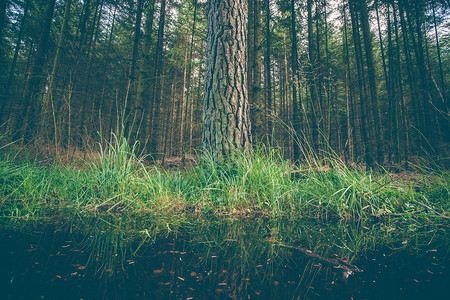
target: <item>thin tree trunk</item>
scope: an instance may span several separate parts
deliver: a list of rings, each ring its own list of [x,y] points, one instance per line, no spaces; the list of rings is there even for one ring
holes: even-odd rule
[[[130,66],[129,77],[132,85],[134,82],[135,78],[135,74],[136,64],[138,53],[138,46],[140,41],[141,29],[142,10],[143,4],[143,0],[138,0],[137,2],[136,13],[136,17],[134,35],[134,40],[133,45],[131,62]]]
[[[421,125],[422,120],[419,119],[419,112],[418,114],[419,107],[417,90],[416,85],[416,78],[412,70],[412,61],[411,57],[409,44],[408,33],[403,8],[402,1],[398,1],[399,14],[400,18],[400,22],[403,40],[403,47],[406,60],[406,65],[409,84],[411,104],[413,115],[413,125],[410,127],[415,128],[414,133],[411,138],[411,150],[416,153],[420,148],[419,142],[420,138],[418,132],[422,126]],[[394,15],[395,17],[395,10]],[[394,23],[397,24],[397,22]]]
[[[409,40],[412,44],[412,48],[414,52],[416,65],[415,80],[419,83],[416,86],[417,104],[418,126],[416,127],[418,130],[418,149],[425,149],[430,150],[429,137],[429,120],[430,122],[427,100],[426,78],[423,53],[421,37],[421,28],[416,28],[417,42],[414,33],[414,27],[412,22],[414,18],[416,22],[416,27],[421,27],[419,20],[411,15],[413,14],[412,10],[411,3],[404,1],[399,1],[399,6],[402,2],[402,8],[406,14],[406,19],[403,20],[405,27],[402,26],[402,30],[409,31]]]
[[[49,133],[49,121],[50,107],[51,105],[51,110],[53,122],[53,126],[55,150],[58,155],[58,150],[59,142],[58,144],[57,125],[57,116],[60,111],[56,111],[56,107],[60,107],[60,105],[55,105],[54,94],[55,78],[57,70],[59,66],[62,53],[64,50],[64,45],[66,37],[68,23],[70,19],[70,12],[71,8],[72,0],[66,0],[65,5],[64,17],[58,42],[57,50],[53,61],[53,65],[48,86],[48,91],[47,98],[43,106],[43,118],[42,127],[44,131]]]
[[[265,72],[266,94],[266,106],[268,114],[266,130],[268,138],[268,145],[272,144],[271,143],[272,133],[272,116],[275,112],[275,110],[272,110],[272,95],[271,62],[271,37],[270,24],[271,16],[270,18],[271,13],[270,8],[270,0],[266,0],[265,3],[266,22],[265,26],[266,38],[265,66]]]
[[[347,141],[349,145],[349,152],[351,159],[351,161],[355,161],[359,154],[358,149],[357,130],[355,123],[355,119],[358,120],[357,115],[358,111],[353,97],[353,89],[351,83],[351,78],[350,59],[348,41],[347,24],[345,4],[344,0],[343,1],[343,11],[344,33],[344,42],[345,48],[344,59],[347,67],[346,78],[346,90],[347,88],[346,97],[347,119]],[[361,137],[361,133],[359,136]]]
[[[450,116],[450,111],[447,102],[445,84],[445,80],[442,63],[440,45],[439,41],[439,37],[437,27],[435,8],[435,4],[432,4],[433,20],[434,22],[435,36],[437,53],[439,66],[439,72],[441,83],[442,104],[439,105],[442,111],[448,115],[446,116]],[[444,135],[443,139],[447,141],[450,136],[450,129],[448,117],[444,118],[440,117],[441,123],[442,123],[441,127],[443,128]],[[441,114],[438,115],[441,116]]]
[[[199,119],[201,119],[199,115],[197,114],[201,112],[201,91],[202,77],[199,75],[202,73],[202,69],[200,68],[198,77],[197,90],[197,94],[196,101],[194,101],[194,97],[193,97],[191,102],[190,119],[190,132],[189,145],[189,149],[192,150],[193,145],[194,125],[201,128],[199,125]],[[195,119],[195,123],[194,120],[194,111],[196,114]],[[195,107],[195,111],[194,108],[194,104],[196,104]],[[202,134],[198,134],[197,136],[199,136]],[[200,132],[201,133],[201,130],[199,130]]]
[[[164,158],[169,152],[169,155],[177,155],[176,150],[174,152],[175,130],[175,123],[176,125],[178,119],[176,109],[177,111],[177,106],[175,105],[176,101],[176,88],[175,83],[177,79],[175,75],[172,82],[171,90],[172,106],[172,110],[170,119],[168,119],[168,124],[170,124],[170,135],[169,139],[170,141],[170,145],[169,150],[163,152],[165,153]]]
[[[359,104],[359,114],[361,138],[361,143],[360,143],[362,150],[361,152],[367,165],[371,166],[373,162],[373,157],[372,153],[373,147],[369,143],[369,137],[367,128],[368,124],[368,106],[366,96],[364,72],[362,57],[362,51],[359,28],[358,19],[356,14],[354,5],[356,0],[349,0],[349,5],[352,24],[354,46],[355,50],[355,55],[357,67],[359,94],[360,96],[358,104]]]
[[[331,98],[332,87],[330,87],[331,76],[329,60],[330,52],[329,54],[328,36],[327,5],[326,1],[323,1],[325,24],[325,77],[324,79],[326,84],[325,85],[327,99],[328,115],[327,137],[329,145],[331,146],[331,150],[339,154],[341,150],[340,144],[341,144],[340,126],[338,110],[338,102],[336,101],[336,97]],[[335,131],[332,131],[332,109],[334,117],[336,126]],[[334,148],[333,143],[332,134],[336,137],[336,143]],[[339,134],[335,135],[336,131]]]
[[[9,106],[7,101],[9,94],[9,92],[13,82],[16,65],[21,44],[24,29],[24,25],[27,18],[31,0],[25,2],[24,12],[20,24],[20,28],[17,36],[16,45],[12,62],[8,78],[6,85],[3,90],[5,94],[0,94],[0,102],[1,100],[0,109],[0,124],[3,124],[3,119],[7,119],[9,117],[9,113],[5,113],[11,111],[13,107],[13,103],[9,103]],[[2,5],[4,4],[6,10],[6,5],[7,1],[2,1]],[[1,41],[1,33],[1,27],[0,30],[0,39]],[[0,8],[0,11],[4,8]],[[4,19],[0,15],[0,18]],[[3,67],[6,68],[6,66]]]
[[[365,50],[369,85],[369,89],[372,102],[372,114],[374,119],[375,133],[372,139],[375,139],[377,151],[377,162],[382,164],[383,160],[383,148],[381,143],[383,134],[381,127],[380,120],[380,115],[379,108],[377,87],[375,73],[375,67],[373,57],[373,51],[372,40],[370,30],[368,13],[367,4],[366,0],[360,0],[361,19]]]
[[[289,88],[288,65],[286,36],[283,32],[284,50],[284,65],[283,63],[284,69],[284,86],[285,98],[284,107],[285,117],[284,119],[287,125],[294,127],[293,129],[295,132],[295,128],[292,120],[291,110],[292,106],[289,100],[291,98],[289,94],[290,89]],[[296,161],[294,152],[295,152],[293,140],[293,134],[290,132],[288,132],[289,146],[289,159]],[[299,156],[299,152],[297,149],[297,156]]]
[[[86,45],[85,58],[88,59],[85,80],[82,96],[82,103],[79,115],[81,118],[79,119],[78,134],[79,145],[83,147],[83,139],[88,138],[89,134],[87,131],[87,120],[88,102],[91,98],[93,102],[94,100],[90,97],[89,97],[91,85],[92,68],[93,60],[96,51],[95,46],[96,42],[95,37],[95,27],[97,23],[97,14],[101,19],[101,11],[99,11],[99,7],[102,7],[102,3],[96,0],[95,6],[95,10],[94,15],[92,19],[92,26],[88,33],[85,37],[86,41],[85,42]],[[92,47],[92,41],[94,41],[94,47]]]
[[[151,154],[155,154],[157,149],[157,138],[156,133],[158,133],[159,113],[160,113],[161,101],[162,78],[161,77],[162,71],[163,45],[164,34],[166,11],[166,0],[162,0],[161,3],[159,22],[158,35],[158,39],[156,47],[155,60],[155,70],[154,75],[155,81],[153,93],[153,104],[151,116],[151,123],[149,131],[150,133],[150,141],[148,151]]]
[[[136,99],[134,105],[134,120],[143,120],[143,124],[139,127],[140,134],[136,133],[136,139],[141,141],[144,149],[146,145],[140,138],[140,136],[146,139],[150,138],[146,134],[149,129],[150,124],[150,120],[153,104],[151,103],[144,104],[144,98],[151,99],[148,93],[148,88],[150,84],[151,47],[152,39],[155,0],[150,0],[145,11],[145,20],[143,41],[142,56],[141,64],[139,70]],[[148,109],[145,111],[144,107]]]
[[[183,102],[182,110],[183,108],[182,116],[180,134],[180,148],[182,156],[182,162],[184,165],[185,161],[184,138],[184,131],[185,115],[187,118],[187,112],[189,105],[189,101],[191,86],[192,61],[195,33],[196,33],[197,9],[197,0],[194,0],[194,10],[192,30],[191,34],[191,38],[189,48],[189,55],[187,65],[187,73],[184,82],[186,82],[186,85],[183,90]],[[185,95],[186,94],[187,102],[185,105]],[[186,108],[184,111],[184,106]]]
[[[313,67],[313,71],[312,73],[315,79],[317,79],[317,83],[315,86],[317,103],[315,119],[316,117],[318,131],[317,132],[317,151],[317,155],[322,155],[322,151],[319,150],[324,150],[323,143],[323,137],[326,133],[325,129],[326,127],[326,116],[324,116],[324,112],[326,109],[323,97],[323,84],[322,61],[322,57],[320,47],[320,29],[319,22],[320,14],[319,7],[318,3],[315,3],[315,12],[314,17],[315,21],[316,51],[316,61]]]
[[[403,123],[403,135],[404,133],[403,146],[405,168],[408,168],[408,151],[411,140],[410,142],[409,115],[403,90],[403,80],[401,63],[400,52],[400,46],[397,17],[396,14],[395,6],[396,5],[392,4],[393,11],[394,31],[395,32],[396,50],[395,56],[396,62],[395,67],[396,73],[396,80],[398,87],[398,95],[400,103],[401,110]]]
[[[34,61],[27,83],[24,95],[24,99],[22,109],[22,115],[17,117],[19,118],[17,130],[21,130],[21,135],[25,143],[31,141],[32,133],[36,129],[35,125],[39,114],[40,103],[38,102],[43,74],[43,69],[49,45],[49,37],[56,0],[51,0],[47,5],[43,27],[41,33],[36,55]]]
[[[253,41],[254,45],[254,57],[252,91],[252,99],[251,106],[253,111],[252,113],[253,119],[252,117],[253,139],[256,141],[260,142],[264,133],[262,122],[262,115],[263,111],[262,98],[261,79],[262,69],[262,41],[261,18],[261,0],[254,0],[254,37]]]
[[[308,39],[309,70],[308,76],[309,88],[310,92],[311,104],[310,114],[311,118],[311,127],[312,129],[310,137],[313,149],[318,150],[319,148],[320,133],[319,120],[319,95],[315,79],[315,66],[317,62],[317,55],[313,37],[314,37],[313,21],[312,8],[312,0],[307,0],[307,17]]]
[[[247,33],[247,66],[248,64],[247,71],[247,83],[248,99],[250,104],[254,103],[253,98],[253,87],[254,65],[255,56],[254,49],[255,23],[254,18],[255,20],[255,10],[254,6],[255,0],[247,0],[248,6],[248,10]]]
[[[291,50],[292,68],[293,74],[292,91],[293,127],[296,134],[298,138],[294,145],[294,161],[297,161],[300,157],[300,145],[302,137],[301,126],[301,113],[300,115],[301,100],[298,96],[299,69],[298,58],[298,51],[297,38],[296,23],[295,0],[291,0],[290,11],[291,9],[291,43],[292,41]]]
[[[8,83],[6,88],[9,90],[10,87],[14,78],[15,69],[22,40],[23,33],[24,29],[24,25],[27,19],[29,9],[31,0],[27,0],[25,3],[24,11],[21,22],[20,23],[20,29],[17,37],[15,50],[8,79]]]
[[[190,64],[190,62],[188,62],[189,54],[189,48],[186,44],[185,51],[184,63],[183,74],[183,79],[182,98],[180,102],[179,100],[178,111],[180,115],[181,113],[180,120],[180,127],[179,148],[179,153],[184,157],[183,151],[184,147],[183,148],[184,138],[184,126],[187,110],[187,108],[185,111],[185,106],[187,107],[186,98],[187,80],[187,74],[188,64]]]
[[[3,38],[3,30],[5,26],[6,21],[5,20],[6,12],[8,5],[8,0],[1,0],[0,3],[0,40],[4,39]]]
[[[428,141],[425,141],[424,145],[427,149],[429,146],[433,147],[436,145],[436,141],[435,134],[432,134],[432,127],[436,128],[433,123],[434,118],[432,116],[432,112],[429,103],[432,102],[431,96],[429,94],[429,90],[427,76],[428,72],[426,70],[425,63],[425,59],[423,46],[422,17],[422,10],[425,4],[421,1],[415,1],[414,4],[417,40],[417,45],[415,45],[415,39],[412,34],[413,49],[416,50],[416,58],[418,66],[420,80],[419,81],[421,89],[420,88],[421,95],[423,112],[422,116],[424,121],[423,133]],[[412,31],[412,27],[410,23],[410,27]],[[407,20],[410,20],[409,16]]]
[[[399,145],[397,109],[397,104],[401,105],[400,102],[397,98],[396,85],[396,69],[393,64],[398,64],[401,62],[395,62],[393,56],[393,49],[391,27],[391,23],[389,6],[388,4],[387,11],[387,19],[388,41],[388,55],[389,71],[389,75],[385,75],[386,77],[386,86],[389,86],[388,90],[389,112],[388,117],[387,138],[389,142],[388,161],[392,160],[391,154],[394,149],[394,160],[399,162]]]

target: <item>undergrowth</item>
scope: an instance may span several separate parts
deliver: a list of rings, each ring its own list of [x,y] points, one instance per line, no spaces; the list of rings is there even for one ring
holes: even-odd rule
[[[57,164],[49,165],[31,161],[18,161],[9,153],[3,150],[0,168],[1,216],[13,220],[45,219],[68,212],[81,216],[149,214],[164,219],[171,223],[188,215],[200,217],[213,214],[242,216],[257,213],[270,217],[291,216],[303,216],[350,221],[399,214],[423,213],[429,218],[448,219],[449,197],[449,172],[440,170],[418,170],[412,179],[394,178],[388,173],[365,171],[359,168],[350,168],[337,159],[329,159],[324,162],[328,167],[321,170],[308,165],[300,167],[302,172],[295,172],[292,165],[285,161],[278,150],[261,148],[247,154],[236,155],[231,163],[217,163],[206,153],[198,165],[188,170],[179,171],[167,170],[154,166],[147,166],[142,158],[135,156],[136,148],[130,146],[125,138],[114,136],[114,141],[101,151],[98,159],[87,163],[82,168]]]
[[[125,257],[130,250],[124,246],[139,237],[145,240],[153,240],[158,236],[176,233],[179,229],[209,218],[230,218],[261,217],[270,220],[285,218],[301,222],[302,218],[314,219],[321,222],[353,223],[363,221],[397,220],[418,226],[443,224],[448,227],[449,213],[449,187],[450,173],[445,170],[418,168],[406,178],[381,171],[366,171],[357,167],[350,168],[337,158],[329,158],[322,161],[295,167],[283,159],[279,150],[260,148],[248,153],[236,154],[230,163],[217,163],[208,153],[204,153],[198,165],[186,170],[167,170],[154,165],[146,165],[145,159],[136,155],[136,145],[130,147],[123,135],[113,136],[113,141],[100,150],[99,157],[80,166],[42,163],[30,160],[20,160],[6,147],[0,152],[0,226],[11,229],[22,229],[39,224],[54,223],[76,231],[99,237],[95,239],[87,239],[83,242],[94,250],[92,257],[101,253],[107,257]],[[105,267],[113,262],[107,260]]]

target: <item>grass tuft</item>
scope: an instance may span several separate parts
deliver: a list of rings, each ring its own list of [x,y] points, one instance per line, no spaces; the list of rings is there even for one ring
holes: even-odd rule
[[[228,162],[216,163],[209,153],[204,153],[198,165],[188,170],[174,171],[146,165],[145,158],[136,156],[138,144],[130,145],[123,135],[113,135],[112,141],[99,151],[98,157],[81,167],[57,163],[45,164],[30,160],[20,160],[6,147],[0,152],[0,226],[8,228],[27,228],[41,224],[62,224],[68,228],[86,234],[86,239],[81,243],[92,250],[92,260],[101,255],[106,258],[100,269],[104,269],[137,250],[131,246],[135,240],[153,240],[210,218],[225,218],[262,217],[272,221],[287,218],[291,220],[312,219],[343,224],[400,220],[416,226],[437,225],[448,226],[450,190],[449,186],[450,174],[447,170],[416,167],[414,172],[392,174],[381,171],[366,171],[358,167],[351,168],[338,159],[332,157],[319,163],[315,157],[310,160],[316,162],[303,170],[296,170],[293,165],[284,160],[279,150],[261,147],[249,152],[238,153]]]

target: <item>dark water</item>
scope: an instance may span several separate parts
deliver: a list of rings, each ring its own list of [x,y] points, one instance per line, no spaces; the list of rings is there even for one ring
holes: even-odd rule
[[[272,240],[272,235],[260,239],[259,243],[253,239],[240,240],[232,237],[220,242],[212,240],[200,241],[182,236],[160,239],[140,252],[138,257],[130,257],[111,268],[102,268],[103,274],[98,273],[103,257],[92,257],[87,265],[90,254],[89,249],[74,240],[74,236],[62,231],[49,230],[42,234],[29,234],[6,232],[0,233],[0,299],[449,299],[450,292],[449,259],[441,250],[431,248],[419,251],[407,248],[397,251],[381,246],[359,255],[351,262],[363,271],[346,278],[339,269],[324,266],[321,262],[290,249],[277,246]]]

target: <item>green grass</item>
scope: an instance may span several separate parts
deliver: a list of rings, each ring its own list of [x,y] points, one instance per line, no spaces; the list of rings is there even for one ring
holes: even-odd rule
[[[172,171],[153,166],[146,166],[143,159],[134,154],[136,149],[129,146],[125,138],[114,136],[114,142],[101,150],[98,158],[79,167],[19,160],[4,150],[0,162],[1,217],[13,220],[45,219],[60,214],[72,213],[79,216],[146,214],[175,223],[188,215],[201,216],[207,214],[244,216],[257,213],[271,217],[292,216],[303,216],[351,221],[398,214],[409,215],[420,213],[434,219],[448,219],[450,173],[446,171],[426,170],[413,173],[413,180],[395,179],[388,173],[364,171],[358,168],[349,168],[337,160],[327,160],[329,168],[319,171],[310,168],[291,176],[293,166],[283,160],[279,151],[262,148],[251,153],[236,155],[231,163],[217,163],[206,154],[197,166],[185,171]]]
[[[180,171],[168,170],[155,166],[147,166],[144,158],[136,156],[136,146],[130,147],[124,136],[114,136],[113,141],[101,149],[97,158],[77,166],[58,163],[49,164],[27,159],[19,159],[9,147],[0,150],[0,226],[10,229],[21,230],[52,224],[86,235],[81,244],[91,250],[91,259],[100,256],[105,257],[99,269],[103,270],[137,252],[140,246],[159,237],[184,231],[189,227],[191,232],[197,232],[207,220],[254,219],[262,218],[270,223],[286,220],[295,223],[313,222],[331,224],[341,227],[358,228],[355,224],[365,224],[369,227],[376,225],[378,231],[390,233],[377,235],[379,240],[397,235],[398,241],[426,226],[449,226],[449,192],[450,172],[422,167],[411,173],[392,174],[380,171],[365,171],[358,167],[350,168],[336,158],[301,167],[303,171],[292,175],[293,166],[284,160],[278,150],[261,148],[249,153],[236,154],[231,163],[217,163],[206,152],[196,167]],[[367,230],[361,234],[346,233],[347,237],[333,242],[333,247],[345,250],[358,251],[374,244],[376,239]],[[290,226],[288,231],[279,223],[277,231],[285,233],[276,239],[285,244],[296,244],[295,226]],[[322,163],[330,166],[321,170],[316,170]]]

